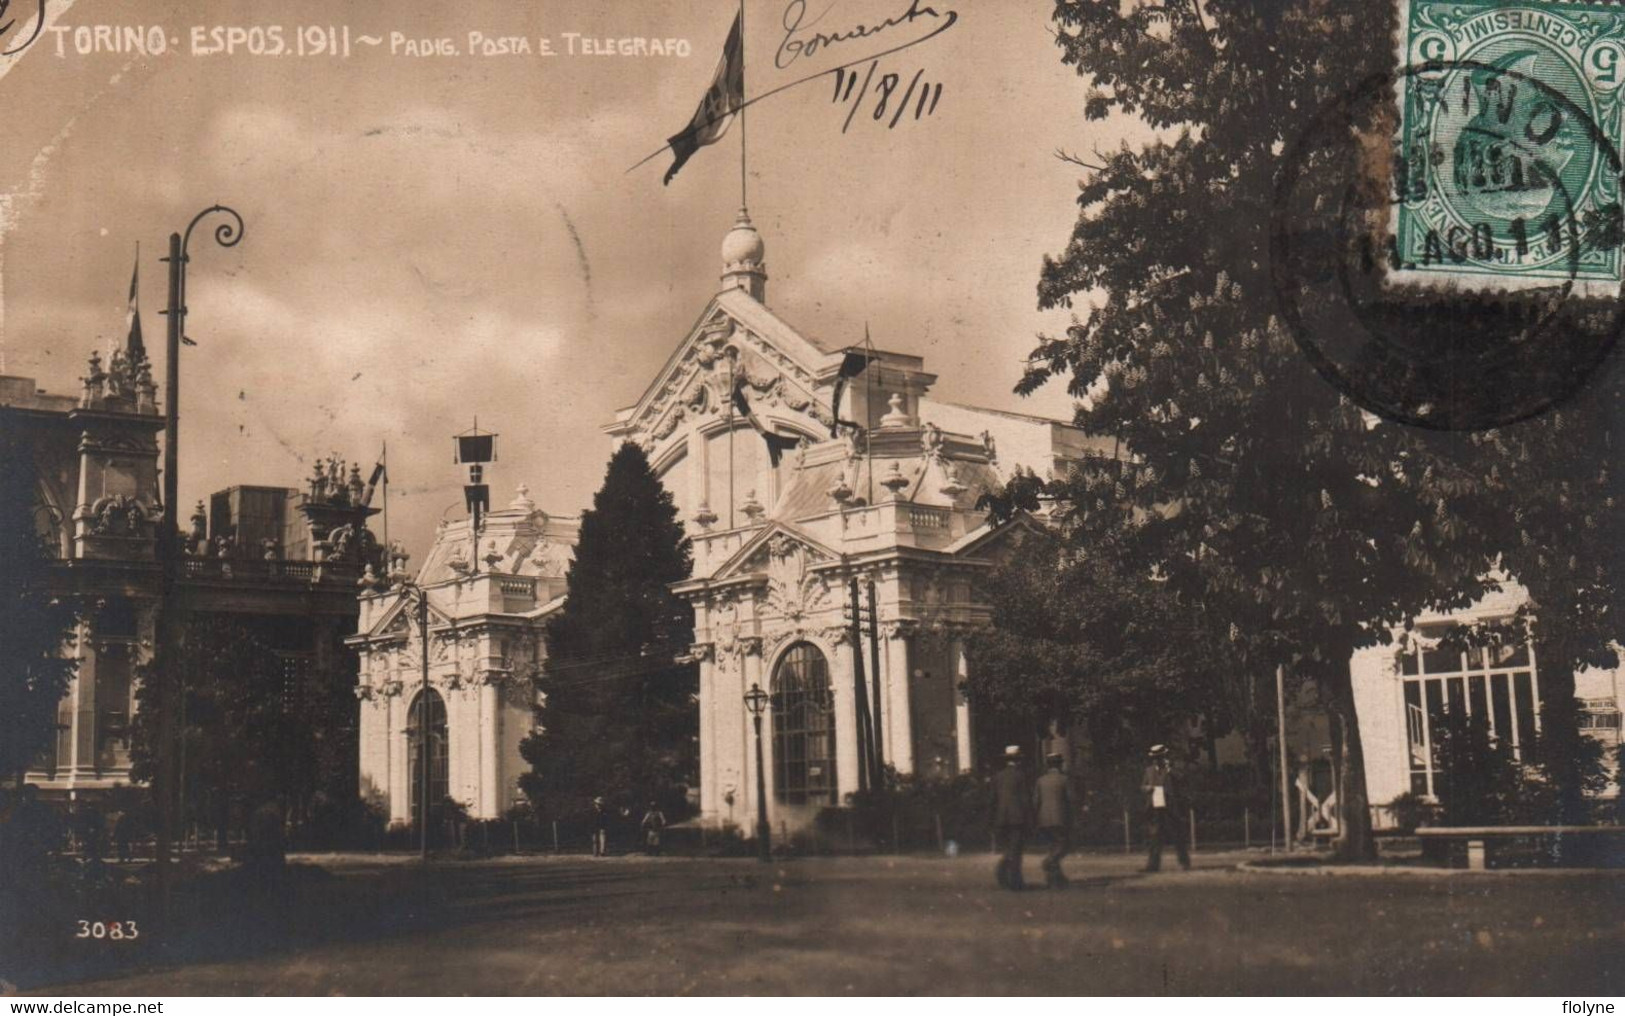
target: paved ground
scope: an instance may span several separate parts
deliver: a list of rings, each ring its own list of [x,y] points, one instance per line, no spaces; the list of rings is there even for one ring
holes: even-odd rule
[[[993,888],[989,857],[813,858],[766,865],[750,860],[549,857],[437,863],[424,870],[406,859],[327,858],[275,897],[234,899],[227,912],[192,916],[215,924],[114,979],[35,988],[47,994],[133,995],[238,993],[347,994],[537,993],[856,994],[994,993],[1175,994],[1455,993],[1613,995],[1625,990],[1625,875],[1577,873],[1299,876],[1233,870],[1241,854],[1200,856],[1195,872],[1140,875],[1135,857],[1092,855],[1068,861],[1075,883],[1067,891],[1010,893]]]

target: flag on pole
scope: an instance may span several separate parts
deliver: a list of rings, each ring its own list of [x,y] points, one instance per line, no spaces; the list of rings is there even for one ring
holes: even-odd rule
[[[867,349],[861,350],[849,349],[845,354],[837,375],[831,399],[831,422],[830,437],[837,437],[842,426],[861,432],[862,426],[854,421],[843,419],[840,414],[841,410],[841,398],[850,381],[863,373],[870,363],[879,360],[878,356]]]
[[[387,457],[387,443],[378,458],[367,484],[362,502],[363,506],[369,506],[378,484],[382,480],[387,484],[387,471],[385,461]]]
[[[667,140],[676,158],[662,180],[667,185],[691,156],[701,147],[715,143],[723,137],[744,100],[744,71],[741,11],[736,17],[710,85],[690,122],[682,131]]]
[[[128,299],[126,353],[132,364],[139,363],[147,359],[139,312],[139,291],[138,286],[139,264],[139,246],[137,246],[136,260],[133,270]]]

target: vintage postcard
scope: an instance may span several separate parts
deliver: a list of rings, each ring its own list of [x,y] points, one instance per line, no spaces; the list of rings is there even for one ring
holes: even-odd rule
[[[398,0],[0,0],[0,991],[12,1013],[201,1013],[214,997],[301,996],[320,1009],[379,1012],[422,996],[727,996],[951,996],[1135,996],[1117,1007],[1174,1012],[1207,995],[1353,1010],[1359,997],[1533,996],[1555,1016],[1600,1016],[1620,993],[1625,854],[1620,645],[1625,644],[1625,375],[1621,374],[1625,7],[1604,0]]]

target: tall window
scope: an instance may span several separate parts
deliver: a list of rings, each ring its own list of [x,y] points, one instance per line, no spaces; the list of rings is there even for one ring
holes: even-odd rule
[[[449,792],[447,714],[443,699],[435,690],[430,689],[418,695],[411,706],[406,734],[408,741],[408,772],[412,775],[409,790],[412,820],[415,825],[420,819],[423,795],[424,765],[426,760],[429,767],[429,797],[431,818],[438,816],[442,804]],[[427,727],[427,746],[422,734]]]
[[[773,758],[775,799],[793,805],[836,803],[835,736],[833,701],[826,659],[819,649],[808,643],[799,643],[790,648],[776,668],[772,682]]]
[[[1441,727],[1447,714],[1468,717],[1471,721],[1487,724],[1491,736],[1520,756],[1524,746],[1531,742],[1537,729],[1538,681],[1533,650],[1528,646],[1475,647],[1463,652],[1444,649],[1412,650],[1401,657],[1412,793],[1433,796],[1439,767],[1435,732]]]

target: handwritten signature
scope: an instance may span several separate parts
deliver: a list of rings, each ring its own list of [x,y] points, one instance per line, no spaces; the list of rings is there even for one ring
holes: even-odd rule
[[[32,33],[26,38],[16,44],[0,50],[0,55],[6,56],[15,55],[28,47],[41,35],[46,19],[46,0],[36,0],[36,7]],[[13,0],[0,0],[0,41],[15,28],[17,20],[15,16],[8,17]]]
[[[775,55],[775,66],[782,70],[801,58],[811,58],[821,50],[846,42],[878,36],[891,29],[923,19],[941,23],[925,36],[899,48],[921,42],[952,25],[957,18],[957,12],[950,10],[944,15],[931,6],[922,6],[921,0],[911,0],[907,9],[872,26],[858,24],[842,31],[804,33],[804,30],[820,23],[833,7],[833,2],[811,21],[807,21],[807,0],[792,0],[783,11],[782,23],[785,33]]]

